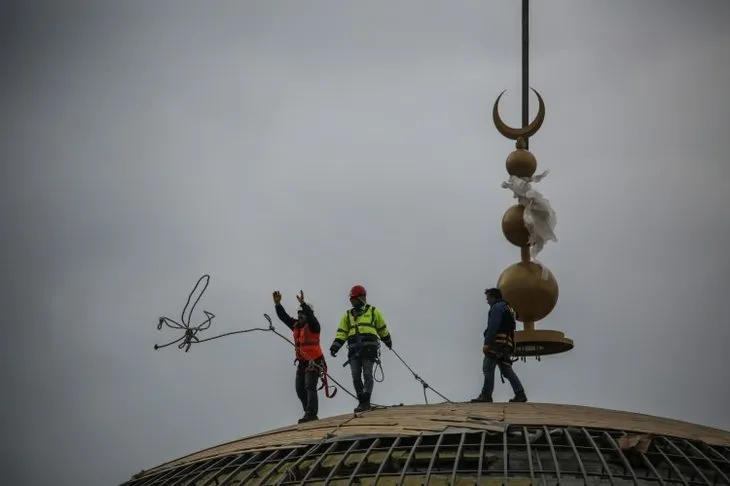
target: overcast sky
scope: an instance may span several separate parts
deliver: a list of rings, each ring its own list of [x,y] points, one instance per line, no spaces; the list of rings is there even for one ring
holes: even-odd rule
[[[207,309],[217,316],[207,335],[267,324],[260,315],[273,312],[271,291],[281,289],[287,310],[295,312],[297,291],[302,288],[322,321],[324,347],[331,342],[351,285],[362,283],[389,323],[395,347],[419,374],[454,402],[474,398],[481,387],[481,337],[488,309],[482,293],[519,254],[499,230],[502,214],[515,200],[501,185],[512,143],[498,134],[490,119],[493,100],[505,88],[501,111],[508,124],[520,124],[520,2],[508,1],[268,2],[59,2],[2,7],[2,128],[3,268],[10,270],[3,289],[3,474],[10,484],[119,484],[138,471],[202,448],[296,422],[302,411],[293,390],[293,350],[275,335],[254,333],[201,344],[185,354],[174,346],[154,352],[153,345],[177,337],[176,331],[155,329],[160,314],[178,319],[188,294],[202,273],[212,278],[193,321]],[[516,365],[531,401],[591,405],[659,415],[730,429],[727,303],[730,183],[727,146],[730,74],[730,16],[724,1],[592,1],[534,2],[531,18],[531,83],[546,98],[547,118],[530,146],[548,177],[537,186],[556,210],[558,243],[550,243],[539,257],[558,277],[561,298],[554,312],[536,327],[563,331],[577,343],[572,353]],[[376,384],[373,400],[379,403],[423,403],[422,388],[392,354],[384,349],[385,382]],[[356,403],[341,390],[333,400],[321,399],[320,417],[350,412]],[[341,356],[329,362],[335,378],[350,384]],[[498,381],[494,398],[506,401],[512,390]]]

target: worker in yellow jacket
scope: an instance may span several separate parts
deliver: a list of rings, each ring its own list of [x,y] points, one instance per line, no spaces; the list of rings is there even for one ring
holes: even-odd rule
[[[370,402],[374,384],[373,369],[379,358],[379,349],[381,339],[388,348],[392,348],[392,339],[380,309],[366,303],[367,292],[362,285],[355,285],[351,290],[349,296],[352,308],[347,310],[342,317],[334,340],[330,348],[330,353],[334,358],[344,343],[348,343],[348,360],[352,375],[353,383],[359,404],[353,411],[360,412],[371,409]]]

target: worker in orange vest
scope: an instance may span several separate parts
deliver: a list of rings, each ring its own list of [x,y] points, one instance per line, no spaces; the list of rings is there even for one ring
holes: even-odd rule
[[[319,321],[314,315],[312,307],[304,299],[304,295],[302,291],[296,296],[300,304],[296,320],[289,316],[282,305],[280,292],[278,290],[273,293],[276,313],[279,319],[293,331],[297,369],[295,383],[295,390],[304,410],[304,415],[298,423],[308,422],[318,419],[318,399],[317,386],[320,374],[326,365],[323,353],[320,344],[320,337],[321,327]]]

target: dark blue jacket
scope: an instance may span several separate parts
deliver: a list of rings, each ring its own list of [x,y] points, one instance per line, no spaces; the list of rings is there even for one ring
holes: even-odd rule
[[[501,328],[505,322],[505,318],[511,320],[511,316],[506,314],[510,312],[505,301],[499,300],[491,306],[488,315],[488,322],[486,330],[484,332],[484,345],[489,346],[493,344],[496,335],[500,332]],[[502,332],[509,331],[507,330],[503,330]]]

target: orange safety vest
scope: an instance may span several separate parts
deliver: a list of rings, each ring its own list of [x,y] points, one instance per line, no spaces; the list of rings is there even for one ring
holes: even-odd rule
[[[296,359],[307,361],[311,361],[321,358],[323,354],[320,344],[320,334],[311,332],[308,325],[301,326],[296,324],[293,330],[294,338]]]

